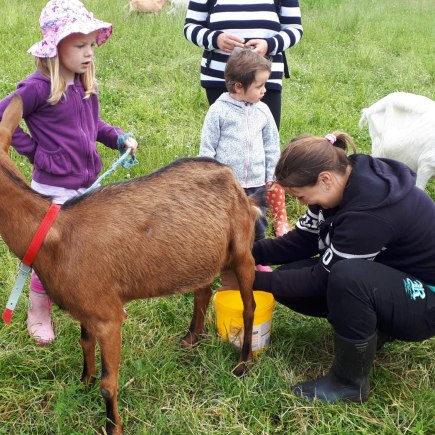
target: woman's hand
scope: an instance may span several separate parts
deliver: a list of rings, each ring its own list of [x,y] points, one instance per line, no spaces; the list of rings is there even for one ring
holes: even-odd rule
[[[217,44],[218,48],[224,51],[230,53],[235,47],[239,47],[243,49],[245,40],[242,37],[228,33],[223,32],[218,36],[217,40]]]
[[[262,56],[266,55],[268,51],[268,43],[263,39],[252,39],[246,43],[246,47],[252,47],[252,50],[256,53]]]

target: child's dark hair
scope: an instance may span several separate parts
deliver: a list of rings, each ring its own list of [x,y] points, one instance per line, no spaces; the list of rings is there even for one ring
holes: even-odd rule
[[[266,71],[271,72],[271,61],[268,59],[254,52],[249,48],[245,48],[243,49],[234,49],[227,60],[224,76],[227,88],[229,92],[234,93],[236,83],[240,83],[245,91],[255,80],[256,73],[259,71]]]
[[[355,153],[356,149],[352,139],[348,134],[338,131],[336,131],[331,134],[321,137],[309,135],[305,135],[292,139],[282,152],[281,156],[277,164],[275,171],[276,181],[284,187],[299,187],[312,186],[316,184],[320,173],[324,171],[332,171],[340,174],[344,174],[347,167],[350,163],[347,153],[349,146]]]

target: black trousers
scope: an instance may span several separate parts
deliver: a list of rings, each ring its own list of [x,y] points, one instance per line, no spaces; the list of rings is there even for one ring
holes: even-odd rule
[[[278,131],[280,127],[281,109],[281,91],[277,90],[267,90],[267,91],[261,101],[268,105],[268,106],[271,111],[276,123]],[[209,105],[213,104],[222,93],[226,92],[226,88],[206,88],[206,93]]]
[[[300,313],[320,317],[326,317],[338,334],[349,339],[364,339],[371,336],[378,330],[394,338],[404,341],[421,341],[435,336],[435,284],[429,285],[409,275],[379,263],[357,259],[339,261],[331,270],[328,282],[327,293],[323,298],[277,298],[277,301]],[[317,259],[309,259],[282,266],[287,269],[299,268],[314,265]]]

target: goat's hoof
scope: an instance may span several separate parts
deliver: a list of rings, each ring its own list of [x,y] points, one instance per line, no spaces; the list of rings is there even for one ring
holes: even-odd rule
[[[237,366],[234,368],[233,373],[235,376],[240,377],[244,376],[249,370],[250,368],[250,362],[239,362]]]
[[[93,375],[85,375],[81,377],[81,382],[86,385],[91,385],[95,384],[96,380],[96,377]]]
[[[115,425],[111,422],[108,422],[106,425],[105,433],[108,435],[121,435],[124,433],[122,424]]]
[[[190,349],[194,347],[198,344],[199,340],[198,335],[195,333],[189,331],[181,340],[181,347],[184,349]]]

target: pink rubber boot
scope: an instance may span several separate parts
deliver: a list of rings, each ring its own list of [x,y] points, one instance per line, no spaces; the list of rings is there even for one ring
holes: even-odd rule
[[[275,235],[278,237],[282,236],[288,232],[292,229],[288,222],[286,210],[285,205],[285,194],[284,190],[280,185],[276,183],[272,183],[266,190],[266,196],[272,216]]]
[[[55,335],[53,330],[50,316],[52,303],[45,291],[42,284],[36,274],[32,272],[30,283],[29,304],[27,323],[27,327],[29,335],[34,338],[36,343],[40,345],[45,345],[54,341]]]

